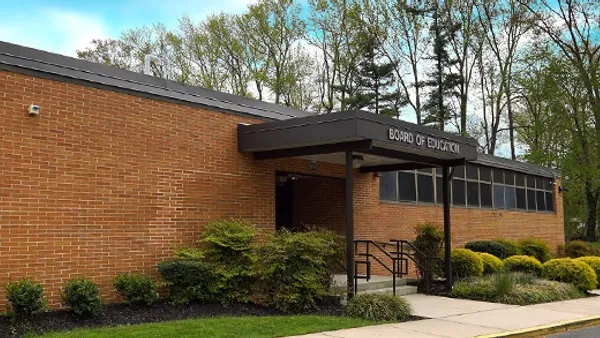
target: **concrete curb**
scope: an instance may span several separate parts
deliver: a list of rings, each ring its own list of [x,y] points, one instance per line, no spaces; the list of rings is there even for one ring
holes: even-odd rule
[[[511,331],[487,335],[478,336],[475,338],[489,338],[512,337],[539,337],[552,334],[569,331],[570,330],[600,325],[600,315],[585,318],[561,322],[519,330]]]

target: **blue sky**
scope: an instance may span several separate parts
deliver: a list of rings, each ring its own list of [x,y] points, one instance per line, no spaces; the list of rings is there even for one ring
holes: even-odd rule
[[[0,40],[75,57],[75,50],[84,48],[92,38],[118,37],[123,30],[159,22],[163,23],[169,27],[177,26],[177,19],[185,12],[193,19],[199,20],[211,13],[222,12],[239,13],[256,0],[123,0],[19,0],[0,0]]]

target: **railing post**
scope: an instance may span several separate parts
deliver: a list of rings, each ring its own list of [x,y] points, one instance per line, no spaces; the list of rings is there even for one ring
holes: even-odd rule
[[[370,242],[367,242],[366,245],[366,250],[367,264],[366,269],[367,269],[366,273],[367,277],[367,282],[371,281],[370,280],[371,275],[370,260],[370,249],[369,251],[370,246]]]

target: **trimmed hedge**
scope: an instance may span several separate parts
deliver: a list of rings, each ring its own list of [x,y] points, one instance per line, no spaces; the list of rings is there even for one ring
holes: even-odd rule
[[[514,240],[504,239],[495,239],[494,241],[496,242],[504,245],[506,249],[505,251],[506,255],[506,257],[509,257],[522,254],[521,249],[521,248],[518,242]]]
[[[559,259],[553,259],[544,263],[542,269],[542,277],[546,279],[568,283],[570,283],[581,290],[590,290],[595,289],[597,282],[597,276],[593,269],[587,264],[579,260],[568,258],[561,258]]]
[[[549,246],[545,241],[534,238],[527,238],[529,239],[524,239],[519,242],[521,249],[522,255],[531,256],[535,258],[542,263],[552,258],[551,251]]]
[[[6,287],[6,294],[9,305],[9,313],[14,315],[17,318],[29,317],[35,313],[40,312],[45,308],[47,301],[43,295],[44,290],[41,284],[31,279],[22,279],[17,281],[9,282]]]
[[[589,244],[583,241],[576,240],[574,241],[570,241],[565,243],[564,248],[564,255],[569,258],[577,258],[587,256],[593,256],[596,254],[596,250]]]
[[[502,259],[506,257],[506,245],[493,241],[473,241],[466,244],[464,248],[471,250],[475,252],[479,252],[488,253]]]
[[[117,292],[125,299],[127,303],[135,305],[150,305],[154,303],[159,299],[159,295],[157,291],[155,282],[148,276],[137,274],[125,273],[127,274],[121,274],[116,276],[113,281],[113,285]]]
[[[520,255],[515,255],[507,258],[503,260],[504,269],[511,272],[519,272],[533,274],[539,276],[542,270],[542,265],[539,260],[535,258],[530,256]]]
[[[211,265],[202,261],[190,260],[172,260],[157,263],[157,268],[162,278],[166,283],[169,288],[171,298],[175,304],[186,304],[194,300],[202,300],[209,301],[214,300],[213,269]]]
[[[597,278],[597,286],[600,286],[600,257],[596,256],[588,256],[584,257],[580,257],[576,259],[587,264],[593,269],[596,274]]]
[[[84,277],[68,280],[63,287],[61,295],[62,304],[68,307],[73,312],[78,315],[85,316],[95,316],[100,312],[102,304],[101,302],[99,290],[95,283]]]
[[[497,273],[502,271],[503,269],[503,262],[497,257],[491,254],[482,252],[478,253],[482,260],[484,268],[483,273],[483,275],[487,275]]]
[[[407,301],[400,297],[390,295],[386,295],[374,293],[367,293],[365,294],[358,294],[348,301],[347,310],[347,315],[354,318],[359,318],[374,321],[385,321],[394,322],[405,321],[409,319],[412,313],[412,309]]]
[[[475,277],[482,276],[484,269],[483,261],[479,254],[467,249],[457,248],[459,249],[453,249],[451,253],[452,270],[452,274],[455,279],[461,279],[471,277]]]

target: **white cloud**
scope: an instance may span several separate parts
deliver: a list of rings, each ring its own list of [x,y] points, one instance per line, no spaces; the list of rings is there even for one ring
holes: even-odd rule
[[[65,55],[76,56],[76,50],[85,48],[93,38],[106,38],[108,35],[108,30],[104,22],[99,18],[87,14],[53,8],[46,8],[26,17],[17,16],[0,23],[0,40],[5,41],[49,51]]]

